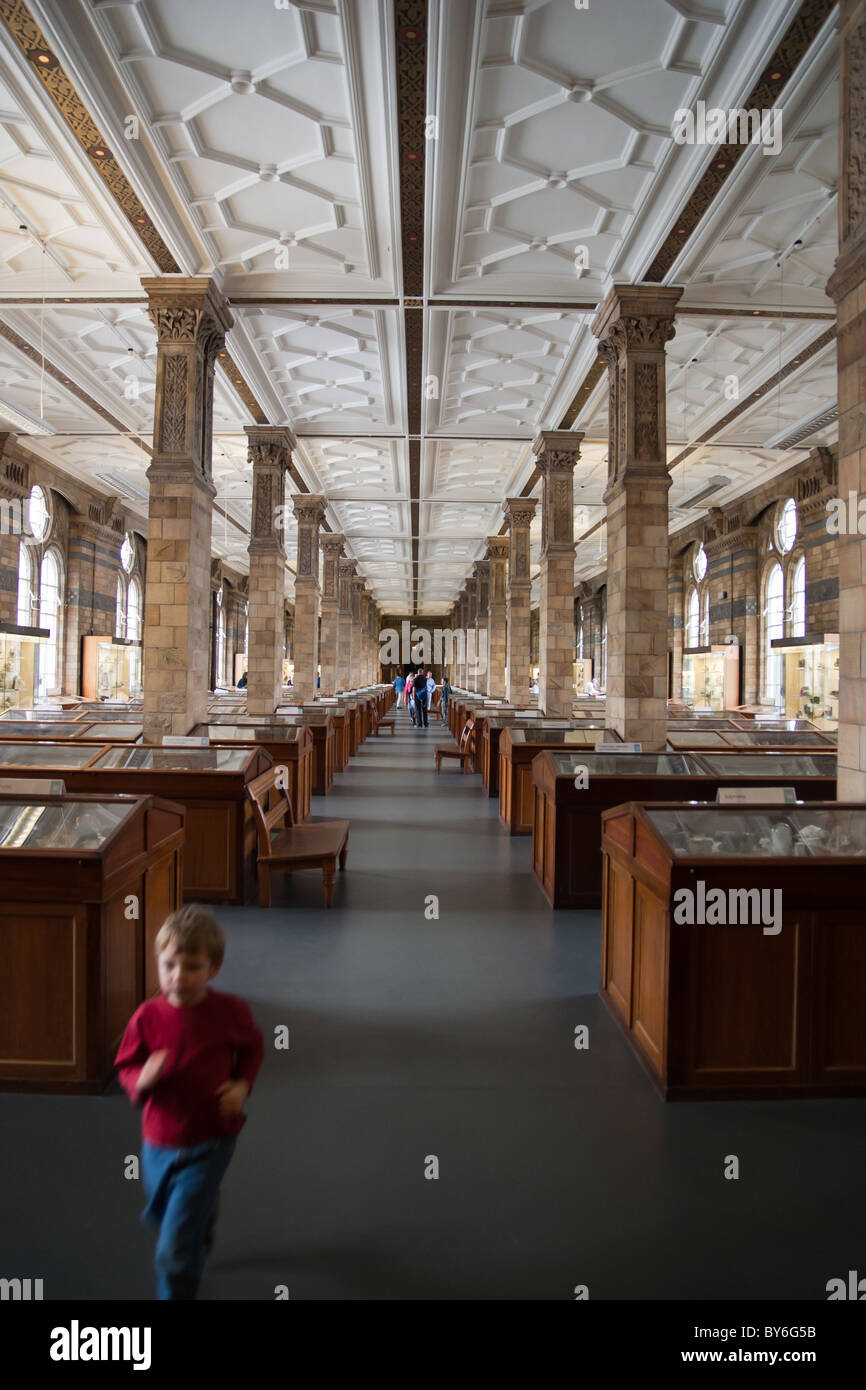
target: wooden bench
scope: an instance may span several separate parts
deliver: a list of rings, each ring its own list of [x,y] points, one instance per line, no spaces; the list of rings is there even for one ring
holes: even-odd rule
[[[379,716],[375,709],[371,711],[371,727],[370,731],[372,735],[377,736],[381,728],[388,729],[393,737],[395,730],[395,720]]]
[[[440,773],[442,758],[455,758],[460,760],[462,770],[464,774],[471,768],[474,759],[475,745],[475,716],[469,718],[464,726],[458,746],[451,748],[436,747],[434,755],[435,759],[435,772]]]
[[[325,907],[330,908],[333,898],[337,860],[342,871],[346,866],[350,821],[344,820],[296,824],[290,795],[285,787],[277,786],[277,768],[273,767],[257,777],[246,786],[252,804],[258,840],[258,870],[259,906],[271,906],[271,874],[313,868],[322,868]]]

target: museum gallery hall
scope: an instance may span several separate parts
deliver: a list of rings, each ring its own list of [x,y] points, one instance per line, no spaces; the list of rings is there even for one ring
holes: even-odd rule
[[[153,1300],[153,1237],[141,1220],[140,1115],[118,1080],[119,1043],[139,1007],[171,1008],[157,935],[169,915],[198,903],[225,934],[225,962],[211,989],[245,1000],[265,1043],[197,1297],[223,1300],[820,1300],[856,1296],[865,1247],[866,1009],[866,0],[248,0],[0,0],[0,1092],[3,1298],[52,1300]]]

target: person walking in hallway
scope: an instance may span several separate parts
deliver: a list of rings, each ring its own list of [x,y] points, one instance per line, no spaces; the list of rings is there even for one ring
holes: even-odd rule
[[[403,693],[406,683],[402,673],[398,673],[393,682],[393,686],[395,693],[395,702],[398,708],[402,702]]]
[[[416,674],[413,689],[416,707],[416,721],[417,727],[428,728],[428,688],[424,670],[420,668]]]

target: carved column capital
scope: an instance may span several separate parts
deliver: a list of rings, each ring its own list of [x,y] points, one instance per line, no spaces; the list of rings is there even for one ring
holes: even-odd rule
[[[298,527],[297,563],[296,570],[296,586],[318,586],[319,556],[319,529],[325,514],[325,500],[321,495],[305,494],[295,494],[291,499]]]
[[[323,557],[322,574],[322,602],[335,608],[339,606],[339,591],[340,573],[339,562],[344,550],[344,536],[339,533],[328,533],[319,537],[319,542]]]
[[[530,554],[529,531],[538,503],[536,498],[506,498],[503,508],[505,518],[509,528],[511,541],[508,566],[508,584],[523,583],[528,586],[530,581]]]

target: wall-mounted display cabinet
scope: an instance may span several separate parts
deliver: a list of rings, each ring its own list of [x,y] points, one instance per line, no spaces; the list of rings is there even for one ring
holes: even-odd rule
[[[50,635],[50,629],[27,627],[9,623],[0,623],[0,711],[18,707],[31,708],[34,702],[38,675],[37,654],[39,647]]]
[[[701,806],[630,803],[603,812],[602,997],[663,1097],[670,1099],[866,1095],[866,1011],[863,1007],[866,912],[863,887],[866,864],[866,806],[836,803],[795,806]]]
[[[167,914],[181,906],[184,812],[181,806],[157,797],[97,797],[65,794],[0,795],[0,873],[4,886],[0,907],[0,1090],[101,1091],[111,1077],[114,1057],[129,1016],[157,986],[153,956],[154,939]],[[138,914],[130,916],[126,907],[134,897]],[[85,750],[69,748],[62,753],[80,753]]]
[[[716,711],[732,709],[740,700],[740,646],[724,644],[685,649],[682,658],[682,699],[684,704],[700,707],[709,707]]]
[[[109,699],[130,700],[142,694],[142,651],[140,642],[120,638],[95,635],[82,637],[82,696],[87,699]]]
[[[776,639],[770,646],[780,655],[783,665],[782,685],[784,701],[784,715],[788,718],[804,717],[810,720],[819,727],[833,729],[838,728],[839,706],[839,634],[821,634],[806,638]]]

